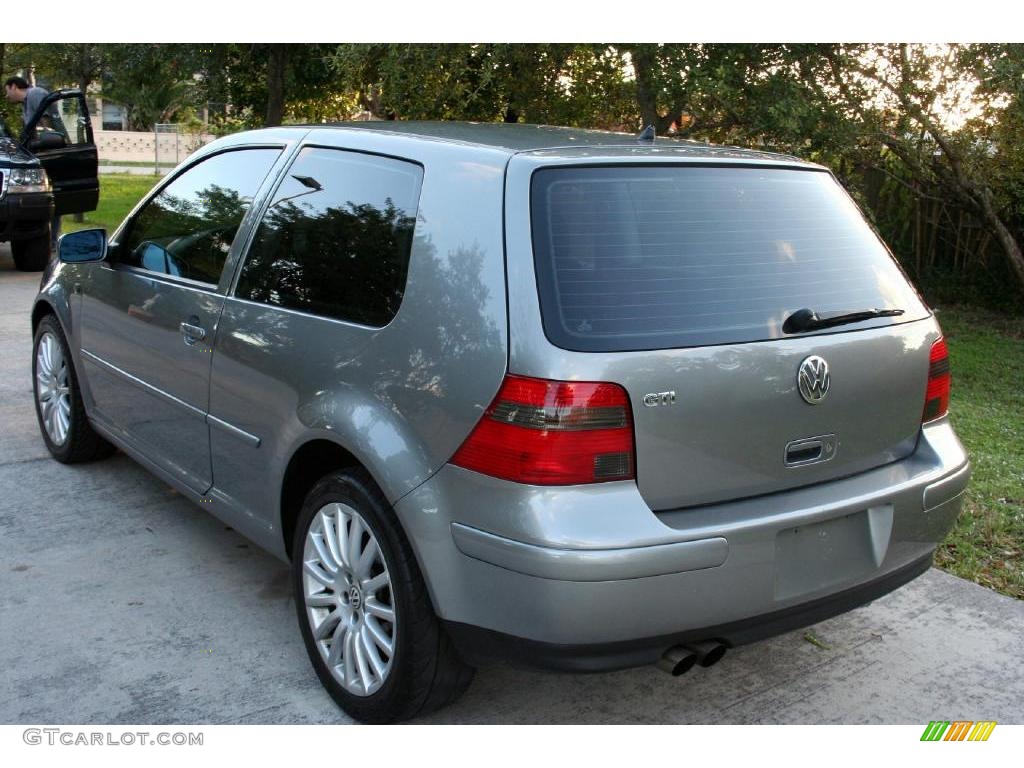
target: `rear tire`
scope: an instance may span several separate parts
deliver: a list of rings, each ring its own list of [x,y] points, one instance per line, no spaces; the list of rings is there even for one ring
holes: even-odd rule
[[[45,269],[51,255],[49,231],[45,236],[30,240],[11,241],[11,250],[16,269],[20,271],[41,271]]]
[[[324,687],[347,714],[362,722],[383,723],[405,720],[445,706],[459,697],[471,682],[475,670],[461,660],[435,614],[420,571],[408,541],[392,509],[369,475],[356,468],[328,474],[309,492],[299,516],[292,548],[292,577],[299,622],[308,655]]]
[[[34,337],[32,370],[34,399],[37,418],[44,441],[51,455],[60,463],[78,463],[106,457],[114,451],[114,447],[95,432],[88,421],[66,339],[58,321],[53,315],[47,315],[40,321]]]

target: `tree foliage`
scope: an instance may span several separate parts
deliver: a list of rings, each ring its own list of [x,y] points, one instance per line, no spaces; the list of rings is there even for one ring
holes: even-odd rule
[[[1024,296],[1024,72],[1024,46],[1016,44],[924,45],[898,44],[495,44],[215,44],[182,45],[6,44],[2,49],[6,70],[32,67],[57,84],[101,83],[103,95],[127,105],[135,128],[206,109],[215,132],[283,122],[322,122],[353,117],[528,122],[635,131],[652,124],[660,135],[783,151],[824,164],[838,175],[916,278],[962,289],[977,284],[1007,294],[1006,285],[1016,286],[1013,302]]]
[[[345,88],[355,93],[362,108],[374,115],[411,119],[451,119],[545,123],[616,127],[632,117],[629,90],[622,77],[622,53],[609,46],[561,44],[516,45],[500,44],[404,45],[391,44],[339,45],[330,63]]]

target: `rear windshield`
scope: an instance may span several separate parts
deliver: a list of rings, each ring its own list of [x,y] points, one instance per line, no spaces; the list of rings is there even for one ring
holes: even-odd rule
[[[579,351],[623,351],[759,341],[782,337],[783,321],[802,307],[825,313],[898,308],[906,311],[902,316],[875,319],[822,332],[861,329],[920,319],[929,313],[852,201],[830,175],[822,171],[748,167],[634,166],[539,169],[532,177],[531,207],[534,253],[545,333],[556,346]]]

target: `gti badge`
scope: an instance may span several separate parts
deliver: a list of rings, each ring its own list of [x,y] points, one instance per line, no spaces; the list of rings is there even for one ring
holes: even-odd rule
[[[799,367],[797,379],[799,392],[805,401],[810,404],[815,405],[823,401],[828,393],[830,385],[830,375],[827,362],[819,356],[810,356],[803,360]]]
[[[644,406],[649,407],[665,406],[674,404],[676,397],[675,391],[666,391],[668,392],[649,393],[644,395],[642,399]]]

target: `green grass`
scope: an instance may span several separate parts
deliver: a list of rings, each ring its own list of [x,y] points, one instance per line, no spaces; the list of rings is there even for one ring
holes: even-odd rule
[[[949,344],[953,376],[951,419],[970,455],[973,466],[973,476],[958,523],[937,552],[936,563],[945,570],[1014,597],[1024,599],[1024,319],[961,307],[940,310],[938,316]],[[64,218],[64,231],[101,226],[112,232],[134,205],[161,177],[118,174],[100,176],[101,191],[99,209],[85,215],[86,222],[73,222],[70,216]]]
[[[959,521],[937,552],[936,563],[947,571],[1016,598],[1024,599],[1024,318],[997,315],[979,310],[957,307],[937,313],[949,346],[953,380],[950,411],[953,425],[969,453],[974,472]]]
[[[151,189],[162,177],[150,175],[114,174],[103,174],[99,176],[100,194],[98,208],[94,211],[84,214],[84,222],[75,222],[73,216],[64,216],[62,220],[62,231],[67,232],[90,228],[105,228],[110,235],[141,197]]]

